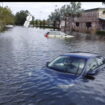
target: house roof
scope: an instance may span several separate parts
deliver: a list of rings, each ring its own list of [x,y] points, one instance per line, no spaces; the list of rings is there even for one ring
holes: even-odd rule
[[[105,8],[94,8],[90,9],[84,10],[86,12],[95,10],[104,9],[105,9]]]

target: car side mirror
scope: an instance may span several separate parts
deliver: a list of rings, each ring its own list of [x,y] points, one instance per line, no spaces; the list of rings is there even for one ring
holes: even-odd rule
[[[47,62],[46,65],[47,68],[50,62]]]
[[[105,58],[103,61],[104,65],[105,63]]]
[[[85,76],[85,78],[92,80],[94,80],[95,79],[94,74],[96,73],[92,72],[88,72]]]

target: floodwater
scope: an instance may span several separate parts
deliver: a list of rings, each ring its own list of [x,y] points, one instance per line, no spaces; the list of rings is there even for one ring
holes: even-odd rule
[[[55,78],[50,74],[48,74],[43,70],[40,69],[46,64],[46,62],[53,60],[53,59],[61,54],[67,53],[73,51],[78,51],[93,52],[98,53],[104,56],[105,56],[105,39],[92,36],[90,37],[84,37],[78,36],[72,39],[53,39],[55,38],[49,39],[45,38],[44,35],[49,29],[30,28],[18,27],[13,27],[13,28],[6,31],[2,33],[0,33],[0,105],[105,105],[105,70],[102,70],[95,78],[95,80],[90,80],[84,81],[82,80],[76,83],[75,85],[70,83],[69,79]]]

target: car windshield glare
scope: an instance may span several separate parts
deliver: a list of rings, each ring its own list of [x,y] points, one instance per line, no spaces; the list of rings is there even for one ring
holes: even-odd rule
[[[54,60],[48,64],[48,67],[57,71],[62,72],[69,73],[77,75],[80,75],[82,72],[85,65],[85,59],[76,57],[75,57],[62,56],[58,57]]]
[[[50,34],[53,35],[64,35],[66,34],[60,31],[51,31]]]

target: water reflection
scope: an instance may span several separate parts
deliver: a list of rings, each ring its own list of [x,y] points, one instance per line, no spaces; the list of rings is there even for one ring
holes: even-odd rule
[[[95,79],[96,80],[81,81],[76,83],[76,85],[71,84],[71,83],[72,82],[67,79],[61,79],[54,77],[50,74],[50,75],[44,71],[39,69],[43,67],[47,61],[50,61],[59,55],[65,53],[73,51],[78,51],[93,52],[98,53],[104,56],[105,56],[105,41],[104,37],[96,36],[83,36],[79,35],[72,39],[48,39],[44,37],[44,35],[49,29],[30,28],[18,27],[16,27],[12,28],[12,29],[0,34],[0,105],[105,105],[105,93],[104,95],[105,87],[105,82],[104,84],[105,77],[105,73],[104,69]]]

